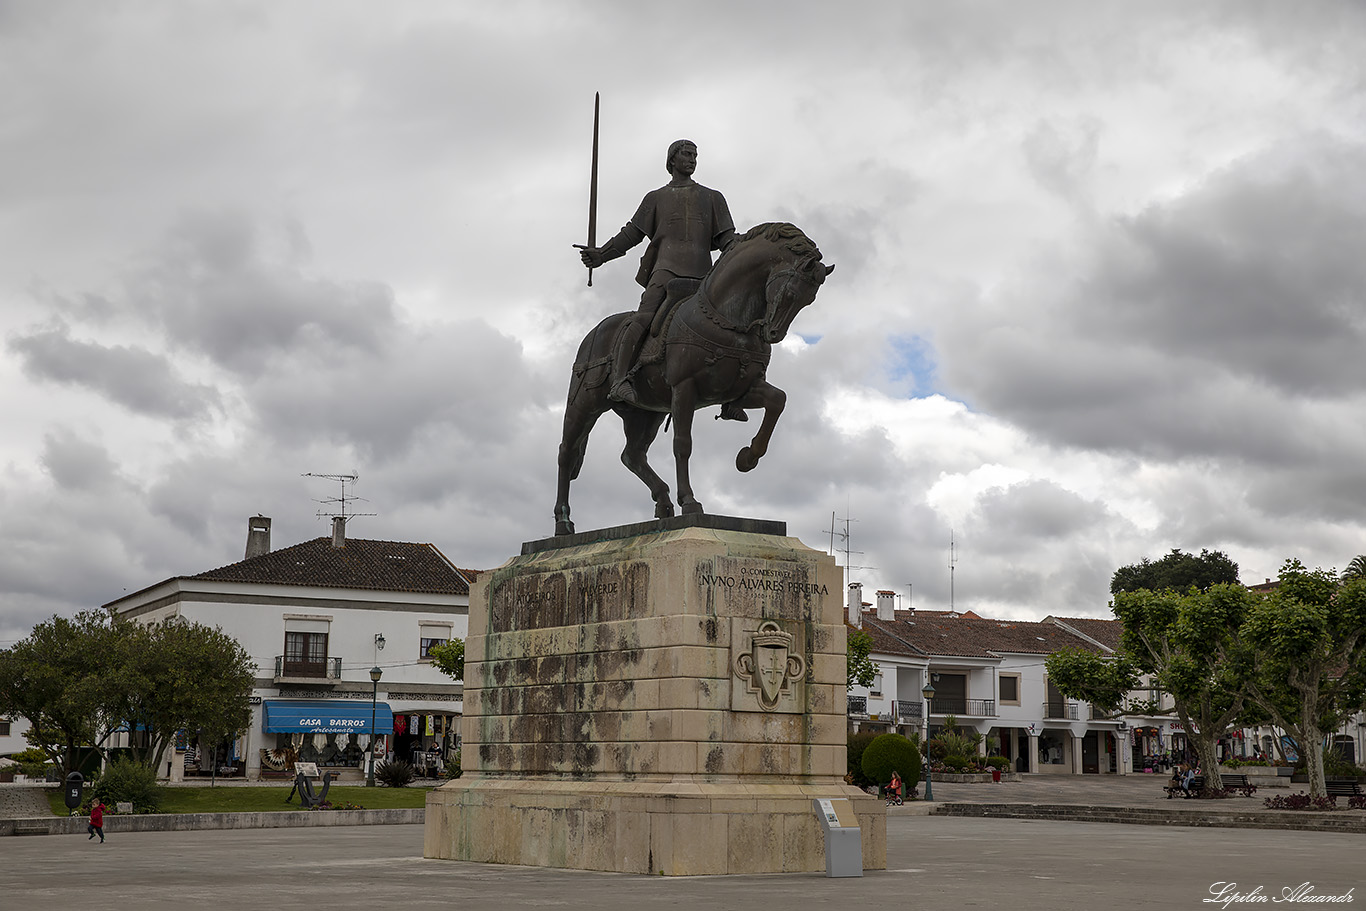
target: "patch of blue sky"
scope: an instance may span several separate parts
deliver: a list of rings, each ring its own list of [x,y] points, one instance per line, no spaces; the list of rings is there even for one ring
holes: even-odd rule
[[[794,333],[807,345],[814,345],[821,341],[824,335],[817,334],[813,335],[809,335],[798,333]]]
[[[917,335],[893,335],[888,338],[889,350],[888,374],[891,381],[904,385],[907,396],[924,397],[940,392],[937,386],[937,362],[933,345],[924,337]]]

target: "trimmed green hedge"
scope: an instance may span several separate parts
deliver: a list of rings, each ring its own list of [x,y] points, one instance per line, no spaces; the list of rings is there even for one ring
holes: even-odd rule
[[[877,736],[862,753],[861,764],[864,776],[872,782],[883,785],[889,782],[893,771],[900,773],[906,793],[918,784],[921,774],[921,758],[916,744],[902,735],[889,733]]]

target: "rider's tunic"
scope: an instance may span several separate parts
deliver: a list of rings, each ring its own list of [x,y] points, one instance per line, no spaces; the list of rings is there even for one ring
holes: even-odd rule
[[[642,256],[636,281],[645,288],[639,310],[652,314],[664,299],[665,285],[674,277],[703,278],[712,266],[711,250],[721,249],[733,239],[735,228],[724,196],[718,191],[693,182],[681,186],[667,185],[647,193],[636,212],[610,244],[623,252],[648,236],[651,242]]]

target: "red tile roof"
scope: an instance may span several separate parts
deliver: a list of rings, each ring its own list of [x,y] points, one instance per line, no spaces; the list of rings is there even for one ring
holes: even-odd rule
[[[879,620],[873,612],[863,613],[863,629],[873,637],[875,653],[917,656],[934,656],[994,658],[1002,654],[1048,654],[1067,647],[1097,652],[1096,646],[1056,624],[1048,622],[993,620],[972,616],[950,616],[947,612],[897,611],[893,621]]]
[[[1123,630],[1122,620],[1114,619],[1084,618],[1058,618],[1050,617],[1046,619],[1065,626],[1098,643],[1111,650],[1117,650]]]
[[[348,538],[343,548],[333,548],[331,536],[321,537],[189,577],[196,580],[315,586],[376,590],[464,595],[469,593],[469,578],[459,570],[434,545]]]

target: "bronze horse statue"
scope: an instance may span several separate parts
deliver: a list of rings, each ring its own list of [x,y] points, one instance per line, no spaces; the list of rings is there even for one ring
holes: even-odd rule
[[[600,416],[612,409],[623,419],[626,441],[620,460],[651,489],[657,519],[675,515],[669,487],[650,467],[646,454],[667,416],[673,421],[678,503],[684,515],[704,512],[691,487],[688,464],[692,449],[692,423],[695,410],[714,405],[727,405],[726,416],[744,420],[742,409],[763,408],[763,419],[751,442],[738,453],[735,464],[741,472],[752,470],[766,452],[773,429],[785,405],[786,394],[765,379],[773,344],[782,341],[798,312],[811,303],[833,266],[823,266],[817,246],[791,223],[764,223],[753,228],[731,245],[701,282],[680,279],[670,283],[669,300],[660,308],[650,340],[644,345],[633,378],[638,405],[609,401],[613,355],[621,328],[634,314],[620,313],[607,317],[586,336],[577,352],[570,383],[558,461],[558,489],[555,509],[556,535],[573,534],[568,489],[582,468],[589,434]]]

